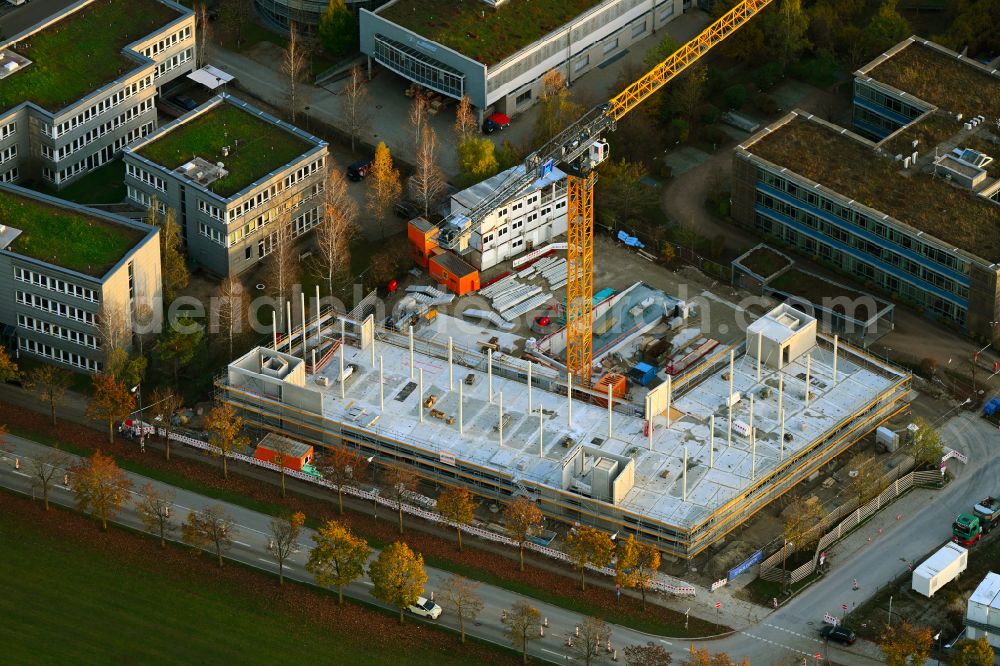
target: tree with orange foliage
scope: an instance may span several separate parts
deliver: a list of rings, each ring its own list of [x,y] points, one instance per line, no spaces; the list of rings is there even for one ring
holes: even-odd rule
[[[505,510],[503,517],[505,526],[513,538],[518,542],[520,558],[520,571],[524,572],[524,546],[528,539],[540,531],[543,523],[543,514],[536,504],[528,498],[520,497],[509,504]]]
[[[401,194],[402,188],[399,170],[394,167],[391,153],[384,142],[378,142],[368,179],[370,184],[368,189],[367,206],[368,211],[377,221],[381,237],[385,239],[385,231],[384,226],[391,207],[397,202]]]
[[[398,466],[390,466],[387,475],[387,480],[389,487],[389,494],[397,505],[399,521],[399,532],[403,535],[403,515],[402,504],[407,495],[417,487],[418,479],[417,475],[409,469]]]
[[[233,520],[229,515],[225,514],[222,506],[217,505],[198,511],[190,511],[182,528],[183,537],[186,542],[197,548],[205,548],[212,547],[215,552],[219,566],[223,567],[223,553],[231,547],[234,535],[237,531]]]
[[[110,444],[114,444],[114,434],[115,424],[121,421],[131,414],[136,406],[136,399],[127,386],[109,374],[99,373],[92,376],[92,382],[94,389],[94,394],[87,409],[87,416],[93,419],[106,421],[108,429],[108,440]]]
[[[348,486],[357,487],[366,472],[368,465],[367,460],[355,451],[345,448],[334,448],[325,456],[321,471],[324,477],[336,486],[338,494],[338,502],[339,514],[343,516],[343,487]]]
[[[916,626],[905,621],[895,626],[887,625],[884,629],[880,638],[879,645],[888,666],[918,666],[926,662],[930,650],[933,645],[933,636],[930,627]]]
[[[305,515],[301,512],[296,512],[287,517],[277,517],[272,519],[270,524],[271,534],[268,550],[279,566],[279,584],[283,586],[283,568],[286,561],[299,546],[298,539],[305,521]]]
[[[315,545],[310,552],[306,569],[313,574],[318,584],[322,586],[337,586],[339,604],[343,604],[343,587],[364,575],[365,565],[372,552],[365,539],[354,534],[350,530],[334,520],[330,520],[312,536]]]
[[[427,580],[423,556],[410,549],[405,543],[397,541],[383,549],[377,558],[369,567],[369,576],[373,584],[372,595],[384,603],[399,609],[399,622],[403,623],[403,612],[407,607],[416,603],[423,590]]]
[[[581,572],[581,590],[585,590],[585,572],[588,564],[598,567],[605,567],[611,560],[614,553],[614,544],[609,535],[594,528],[584,525],[578,525],[570,531],[566,538],[566,551],[574,565]]]
[[[455,523],[457,534],[459,551],[463,551],[461,526],[470,524],[473,520],[476,503],[471,492],[463,488],[449,486],[438,496],[436,507],[441,516]]]
[[[227,457],[229,453],[236,449],[243,448],[249,444],[249,439],[241,433],[245,424],[243,418],[236,414],[232,406],[227,403],[222,403],[211,410],[205,420],[205,426],[209,433],[209,442],[213,448],[213,454],[222,455],[224,478],[228,479]]]
[[[90,457],[82,459],[70,468],[71,488],[75,495],[78,508],[82,511],[100,519],[103,530],[107,530],[108,520],[116,514],[130,495],[131,482],[125,473],[117,465],[112,457],[103,454],[99,449]]]

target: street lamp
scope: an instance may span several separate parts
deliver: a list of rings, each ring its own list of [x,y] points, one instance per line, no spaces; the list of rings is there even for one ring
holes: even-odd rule
[[[366,459],[372,474],[372,490],[374,510],[373,519],[377,521],[377,496],[378,492],[375,486],[375,471],[374,462],[375,456],[373,455]]]

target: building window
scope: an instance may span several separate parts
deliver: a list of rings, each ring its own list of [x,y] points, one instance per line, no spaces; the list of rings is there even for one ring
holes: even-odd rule
[[[619,44],[618,38],[617,37],[605,43],[602,48],[604,54],[607,54],[617,49]]]
[[[530,101],[532,97],[531,90],[527,90],[517,96],[514,102],[519,105],[524,104]]]
[[[574,72],[578,72],[582,70],[588,66],[590,61],[589,54],[585,54],[575,59],[573,67]]]
[[[641,21],[633,26],[632,31],[632,39],[636,39],[643,35],[646,31],[646,25],[645,21]]]

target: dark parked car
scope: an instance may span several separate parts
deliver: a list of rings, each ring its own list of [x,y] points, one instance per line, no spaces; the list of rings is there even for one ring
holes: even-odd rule
[[[855,632],[845,627],[839,626],[825,625],[820,632],[823,639],[830,640],[846,645],[852,645],[856,640],[856,636]]]
[[[404,219],[411,220],[421,215],[421,210],[414,204],[406,201],[395,204],[394,209],[397,216]]]
[[[173,98],[173,102],[182,108],[188,111],[194,110],[198,106],[197,102],[193,99],[187,96],[183,95],[179,95]]]
[[[374,161],[368,158],[367,160],[361,160],[351,164],[347,168],[347,177],[351,180],[356,182],[365,178],[368,174]]]
[[[498,131],[502,130],[511,123],[511,119],[504,114],[496,113],[487,118],[484,122],[482,129],[484,133],[488,135]]]

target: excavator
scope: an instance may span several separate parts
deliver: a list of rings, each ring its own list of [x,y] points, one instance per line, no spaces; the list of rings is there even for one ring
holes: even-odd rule
[[[609,157],[609,147],[604,135],[615,130],[618,121],[767,7],[774,0],[745,0],[734,7],[659,64],[607,102],[592,108],[550,140],[525,158],[522,169],[512,170],[510,176],[468,212],[451,214],[437,225],[436,243],[442,249],[462,252],[489,213],[526,189],[556,165],[568,175],[568,194],[567,374],[586,386],[590,386],[592,375],[592,336],[594,220],[593,198],[596,181],[596,167]]]

